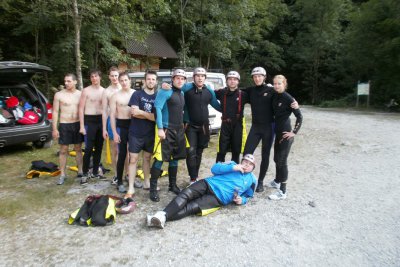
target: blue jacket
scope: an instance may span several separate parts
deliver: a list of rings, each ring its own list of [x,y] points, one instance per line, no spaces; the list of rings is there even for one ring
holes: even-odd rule
[[[257,180],[253,173],[242,173],[238,171],[234,171],[233,168],[237,164],[234,162],[223,163],[219,162],[212,166],[211,171],[214,176],[205,179],[205,180],[213,191],[216,197],[220,200],[223,205],[227,205],[233,201],[235,190],[242,198],[242,204],[246,204],[248,201],[248,197],[253,197],[255,189],[257,184]]]

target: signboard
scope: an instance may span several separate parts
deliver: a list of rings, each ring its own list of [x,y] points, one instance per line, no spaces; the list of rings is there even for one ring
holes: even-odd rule
[[[357,95],[369,95],[369,83],[358,83],[357,91]]]

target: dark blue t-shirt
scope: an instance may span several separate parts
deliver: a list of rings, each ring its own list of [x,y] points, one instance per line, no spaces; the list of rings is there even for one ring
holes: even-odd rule
[[[133,93],[127,106],[138,106],[140,110],[150,113],[152,113],[156,96],[156,92],[152,95],[147,94],[144,90],[138,90]],[[129,133],[135,137],[154,136],[155,132],[155,122],[145,119],[132,118],[129,129]]]

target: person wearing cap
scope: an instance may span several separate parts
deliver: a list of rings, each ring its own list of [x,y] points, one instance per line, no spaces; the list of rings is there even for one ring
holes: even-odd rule
[[[264,192],[263,182],[269,166],[270,151],[274,140],[273,121],[272,97],[275,92],[271,84],[266,84],[267,73],[263,67],[256,67],[252,70],[251,74],[254,84],[254,86],[243,89],[249,95],[249,102],[251,106],[252,116],[252,125],[244,149],[244,154],[253,154],[260,141],[262,142],[261,155],[261,161],[258,182],[256,192]],[[298,104],[295,100],[292,104],[292,108],[298,108]]]
[[[214,164],[211,169],[213,176],[203,179],[197,181],[181,191],[162,211],[158,211],[153,215],[147,214],[147,225],[150,227],[164,228],[165,222],[168,221],[178,220],[190,215],[207,215],[217,210],[222,206],[228,205],[233,202],[237,205],[244,205],[248,202],[248,198],[253,197],[257,182],[256,178],[252,172],[255,167],[255,157],[251,154],[245,154],[240,165],[234,162],[224,163],[219,162]]]
[[[194,182],[198,178],[200,166],[202,158],[203,150],[208,147],[210,136],[209,114],[208,105],[210,105],[218,111],[222,111],[220,105],[213,90],[208,86],[205,83],[207,76],[206,69],[199,67],[193,71],[193,82],[185,84],[182,89],[185,97],[185,109],[184,120],[186,124],[185,127],[185,133],[190,146],[187,150],[187,154],[186,163],[191,182]]]
[[[185,99],[182,91],[181,90],[186,81],[186,74],[184,70],[180,69],[175,69],[172,75],[172,90],[159,90],[155,99],[154,107],[156,112],[156,122],[157,130],[154,149],[154,161],[150,173],[150,200],[157,202],[160,200],[157,190],[157,181],[162,171],[161,168],[164,161],[169,162],[168,172],[169,176],[169,191],[179,195],[180,190],[176,183],[178,167],[178,160],[186,158],[186,143],[183,124],[183,111],[185,103]]]
[[[221,102],[222,116],[222,121],[217,149],[217,153],[216,162],[225,162],[225,156],[228,151],[232,152],[231,160],[239,164],[240,153],[243,152],[245,141],[246,143],[246,128],[243,114],[244,106],[248,101],[248,94],[238,89],[238,87],[240,80],[240,74],[236,71],[229,71],[226,77],[227,83],[227,87],[220,90],[215,91],[216,97]]]

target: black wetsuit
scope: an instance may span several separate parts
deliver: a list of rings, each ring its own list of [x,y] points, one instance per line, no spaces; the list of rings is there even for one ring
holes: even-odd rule
[[[90,159],[93,154],[93,175],[96,176],[98,172],[104,140],[102,134],[102,115],[84,115],[84,123],[86,134],[84,137],[85,145],[85,152],[83,158],[83,173],[86,175],[88,172],[90,164]],[[93,148],[95,149],[93,152]]]
[[[281,189],[285,194],[286,188],[286,182],[288,177],[288,173],[287,160],[294,138],[287,139],[283,139],[284,132],[288,132],[292,131],[290,116],[292,112],[296,117],[296,121],[293,133],[297,134],[301,126],[303,117],[302,116],[300,109],[292,109],[290,106],[294,100],[290,94],[285,92],[281,93],[275,93],[272,100],[272,105],[274,113],[275,121],[275,131],[276,137],[274,147],[274,160],[276,164],[276,174],[275,183],[281,183]]]
[[[208,105],[211,104],[219,109],[219,103],[215,104],[216,100],[215,95],[205,86],[198,88],[193,83],[189,83],[183,88],[185,100],[185,119],[187,123],[185,132],[190,146],[187,151],[187,157],[186,159],[187,167],[191,180],[198,178],[198,175],[202,157],[203,150],[208,147],[208,143],[210,139],[209,122],[209,116]]]
[[[248,93],[249,97],[249,103],[251,104],[252,116],[252,125],[245,145],[244,154],[253,154],[261,139],[262,142],[262,150],[261,154],[262,158],[259,173],[258,184],[262,185],[265,176],[268,169],[270,152],[274,138],[273,125],[272,96],[275,93],[273,88],[263,84],[264,85],[246,88],[244,91]]]
[[[123,183],[122,177],[123,175],[124,167],[127,154],[127,146],[129,139],[129,128],[131,119],[116,119],[116,129],[120,137],[121,142],[118,145],[118,154],[117,169],[117,173],[118,185],[124,184]]]
[[[220,133],[219,138],[219,149],[217,155],[216,162],[225,162],[225,157],[227,152],[231,151],[232,155],[231,160],[239,164],[239,160],[241,151],[242,144],[243,130],[243,114],[244,106],[248,101],[248,97],[247,93],[239,90],[230,91],[228,87],[215,92],[217,99],[221,102],[222,116],[222,121]]]

